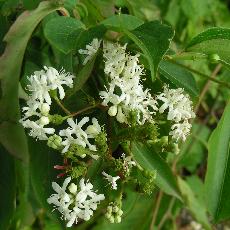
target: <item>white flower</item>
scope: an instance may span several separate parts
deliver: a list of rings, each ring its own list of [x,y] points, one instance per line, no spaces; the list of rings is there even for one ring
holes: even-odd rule
[[[28,78],[28,79],[30,83],[27,87],[31,94],[30,96],[33,101],[37,100],[41,103],[46,102],[49,106],[51,103],[51,98],[49,94],[49,91],[58,89],[59,94],[59,98],[62,99],[64,98],[65,94],[63,87],[63,85],[70,87],[74,86],[73,85],[73,80],[74,76],[69,73],[65,73],[64,69],[62,69],[59,73],[55,68],[51,67],[48,67],[44,66],[44,70],[39,71],[35,71],[34,73],[35,74]]]
[[[51,128],[47,128],[38,121],[25,120],[25,121],[21,119],[20,121],[22,124],[24,128],[29,128],[30,130],[29,135],[39,140],[47,140],[48,138],[47,134],[54,134],[55,130],[56,129]]]
[[[71,180],[71,178],[69,177],[67,178],[66,178],[64,182],[62,187],[59,186],[56,182],[52,182],[52,187],[56,193],[57,194],[52,194],[47,200],[47,201],[49,204],[53,204],[61,213],[64,211],[67,206],[65,205],[68,204],[70,201],[70,197],[68,193],[67,194],[66,189]]]
[[[173,136],[171,137],[177,141],[181,140],[184,141],[185,141],[187,136],[189,135],[190,131],[190,130],[192,126],[186,119],[183,123],[177,123],[173,125],[172,124],[171,130],[169,134]]]
[[[140,78],[143,74],[143,67],[139,64],[138,55],[133,56],[125,52],[126,48],[126,45],[122,47],[121,45],[105,42],[103,52],[104,50],[105,66],[105,73],[109,75],[110,81],[107,88],[105,87],[106,90],[99,93],[100,96],[103,100],[102,104],[105,106],[109,106],[108,114],[111,116],[116,116],[117,121],[121,123],[128,123],[127,117],[131,111],[135,111],[137,114],[137,121],[139,124],[143,124],[147,121],[152,121],[152,116],[157,109],[157,102],[150,94],[148,89],[144,90],[141,84]]]
[[[117,185],[116,181],[121,177],[118,176],[114,177],[108,174],[103,171],[102,173],[106,180],[108,180],[108,181],[111,185],[112,189],[117,190]]]
[[[167,118],[168,120],[172,120],[176,122],[180,122],[182,120],[193,118],[195,117],[195,113],[193,112],[192,103],[190,99],[188,94],[186,94],[182,88],[174,89],[169,89],[167,85],[166,86],[165,84],[163,93],[157,96],[157,99],[163,102],[163,105],[159,108],[159,112],[162,113],[167,109],[168,109],[168,114]]]
[[[72,74],[68,73],[66,73],[64,69],[62,69],[58,72],[55,68],[51,67],[46,67],[45,65],[44,69],[46,70],[46,74],[48,79],[50,90],[54,90],[58,89],[59,94],[59,98],[62,100],[64,98],[65,94],[64,90],[63,85],[65,85],[71,88],[73,87],[73,80],[74,76]]]
[[[81,54],[88,55],[85,58],[84,62],[83,60],[83,65],[85,65],[88,61],[92,59],[93,57],[97,52],[100,46],[101,40],[99,40],[96,38],[94,38],[90,44],[86,45],[86,49],[85,50],[81,49],[78,52]]]
[[[91,151],[96,151],[96,147],[95,145],[90,143],[89,139],[93,139],[101,132],[101,128],[96,118],[93,118],[92,121],[93,124],[88,126],[85,130],[83,130],[83,126],[89,121],[89,117],[85,117],[80,121],[78,123],[77,118],[75,122],[72,118],[67,118],[67,123],[69,124],[69,128],[60,131],[58,135],[63,136],[65,137],[62,143],[63,146],[65,146],[62,152],[64,153],[67,152],[71,144],[74,144],[79,145],[85,148],[88,147]],[[93,155],[91,156],[97,158],[97,155]]]
[[[71,227],[75,222],[77,225],[78,219],[86,220],[85,221],[89,220],[93,213],[97,208],[97,206],[101,201],[105,199],[104,194],[96,194],[93,190],[93,185],[89,181],[85,182],[83,178],[80,181],[78,186],[72,182],[68,188],[69,192],[66,189],[72,178],[68,177],[64,182],[62,188],[57,183],[53,182],[52,185],[53,189],[55,190],[57,194],[52,194],[47,200],[48,204],[53,204],[57,210],[61,213],[63,217],[67,222],[67,227]]]

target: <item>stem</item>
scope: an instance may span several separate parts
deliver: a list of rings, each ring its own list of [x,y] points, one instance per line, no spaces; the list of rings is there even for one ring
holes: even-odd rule
[[[215,82],[222,85],[224,87],[226,87],[230,89],[230,84],[226,82],[218,80],[219,79],[215,79],[212,75],[211,77],[194,69],[188,66],[182,64],[170,59],[171,60],[167,60],[170,62],[177,65],[187,69],[191,72],[192,72],[200,76],[210,80],[211,81]]]
[[[164,224],[167,219],[171,217],[171,213],[173,206],[175,202],[175,198],[173,197],[170,202],[169,206],[167,210],[163,216],[159,224],[157,229],[160,230]]]
[[[209,79],[203,88],[199,97],[199,100],[197,104],[195,110],[195,114],[199,109],[200,105],[204,97],[210,86],[211,82],[210,80],[212,79],[210,79]],[[219,63],[214,70],[211,75],[211,78],[214,79],[215,79],[216,75],[218,74],[222,67],[221,63],[220,65]],[[225,84],[227,84],[226,82]]]
[[[65,107],[57,97],[54,97],[54,99],[59,106],[66,114],[71,115],[71,112],[67,109]]]
[[[156,219],[159,209],[162,197],[163,197],[163,192],[161,191],[160,190],[156,199],[156,205],[153,210],[153,214],[151,224],[149,229],[152,230],[154,229],[154,224],[155,226]]]

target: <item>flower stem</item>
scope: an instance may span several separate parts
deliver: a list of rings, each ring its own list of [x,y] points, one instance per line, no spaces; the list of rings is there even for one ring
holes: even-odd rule
[[[71,112],[67,109],[65,107],[57,97],[54,97],[54,99],[59,106],[67,115],[71,115]]]
[[[192,72],[200,76],[210,80],[211,81],[215,82],[223,86],[224,87],[226,87],[230,89],[230,84],[226,82],[222,81],[219,80],[211,76],[211,77],[194,69],[188,66],[182,64],[170,59],[171,60],[167,60],[170,62],[177,65],[187,69],[191,72]]]

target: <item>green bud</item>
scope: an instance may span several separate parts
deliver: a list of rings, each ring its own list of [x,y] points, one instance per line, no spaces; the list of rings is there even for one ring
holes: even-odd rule
[[[120,223],[121,221],[121,217],[119,216],[115,216],[114,220],[115,218],[115,223]]]
[[[53,135],[48,138],[47,145],[52,148],[55,149],[59,150],[60,148],[61,150],[62,144],[62,138],[59,136],[55,134]]]
[[[109,219],[110,223],[114,223],[115,221],[113,216],[109,216],[111,217]]]
[[[58,125],[62,124],[65,119],[65,117],[62,117],[62,116],[58,114],[53,114],[55,115],[49,115],[49,118],[50,122],[54,124],[54,125]]]
[[[221,60],[218,54],[212,54],[208,56],[208,60],[212,63],[214,63],[214,64],[219,62]]]

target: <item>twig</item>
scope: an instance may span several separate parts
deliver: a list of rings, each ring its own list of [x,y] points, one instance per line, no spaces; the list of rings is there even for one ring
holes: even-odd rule
[[[195,113],[197,112],[202,101],[205,95],[209,88],[211,83],[210,78],[206,83],[201,92],[200,97],[199,95],[199,100],[197,104],[195,109]],[[212,73],[211,76],[212,79],[215,79],[216,75],[218,74],[222,67],[222,65],[220,64],[218,64]]]
[[[164,224],[167,219],[171,217],[171,213],[173,206],[175,202],[176,201],[174,197],[173,196],[170,202],[169,206],[167,210],[161,219],[160,223],[159,224],[157,229],[160,230]]]
[[[211,76],[211,77],[194,69],[190,67],[177,62],[173,60],[167,60],[170,62],[177,65],[187,69],[191,72],[192,72],[202,77],[209,79],[209,80],[217,83],[223,85],[221,86],[226,87],[230,89],[230,84],[226,82],[218,80]],[[220,63],[219,65],[221,65]]]
[[[149,229],[152,230],[154,229],[154,224],[155,226],[156,219],[159,209],[162,197],[163,197],[163,192],[160,190],[156,199],[156,205],[154,206],[152,219],[151,224]]]
[[[67,109],[65,107],[57,97],[54,97],[54,98],[56,102],[59,106],[67,115],[71,115],[71,112]]]

